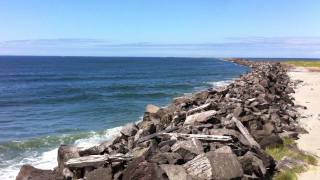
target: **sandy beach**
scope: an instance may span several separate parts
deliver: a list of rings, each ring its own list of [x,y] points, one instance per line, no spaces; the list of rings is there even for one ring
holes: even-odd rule
[[[299,110],[303,117],[300,121],[301,125],[310,133],[300,135],[297,141],[299,148],[305,151],[313,154],[320,157],[320,139],[319,141],[320,133],[320,75],[319,71],[310,70],[306,68],[299,68],[301,67],[293,69],[289,72],[289,76],[294,80],[302,80],[303,82],[298,85],[297,89],[295,89],[296,93],[293,95],[295,99],[295,103],[298,105],[302,105],[307,107],[307,109],[299,109]],[[320,165],[312,167],[306,172],[299,174],[298,179],[304,180],[315,179],[320,179]]]

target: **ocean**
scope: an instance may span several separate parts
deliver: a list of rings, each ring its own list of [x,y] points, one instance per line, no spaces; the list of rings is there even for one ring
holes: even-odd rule
[[[51,169],[57,166],[56,157],[59,144],[74,144],[79,147],[86,148],[97,144],[118,133],[122,126],[127,123],[139,121],[143,114],[146,104],[154,104],[162,107],[171,102],[172,98],[182,96],[197,91],[228,84],[235,78],[249,70],[245,67],[214,58],[189,58],[123,57],[62,57],[0,56],[0,180],[14,179],[23,164],[30,164],[43,169]]]

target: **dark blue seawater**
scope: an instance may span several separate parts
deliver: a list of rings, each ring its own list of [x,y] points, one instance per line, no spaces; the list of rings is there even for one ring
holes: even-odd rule
[[[22,163],[30,163],[43,168],[51,168],[55,163],[56,149],[60,143],[73,143],[84,146],[93,144],[105,139],[117,129],[116,127],[139,120],[143,113],[145,106],[150,103],[163,106],[169,103],[172,98],[199,90],[209,88],[237,77],[248,70],[244,67],[213,58],[153,58],[101,57],[10,57],[0,56],[0,179],[15,179],[11,176],[7,178],[5,174],[15,174]]]

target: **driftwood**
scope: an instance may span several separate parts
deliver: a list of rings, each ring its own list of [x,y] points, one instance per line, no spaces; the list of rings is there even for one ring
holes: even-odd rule
[[[162,133],[162,134],[171,136],[176,138],[180,137],[185,138],[193,138],[201,140],[214,141],[228,141],[232,140],[232,137],[231,136],[217,135],[212,135],[196,134],[190,134],[174,133]]]
[[[148,135],[141,138],[137,141],[137,143],[141,143],[156,137],[164,133],[166,133],[174,131],[178,129],[178,127],[172,127],[174,128],[166,129],[164,130],[159,132]]]
[[[211,103],[208,103],[204,104],[195,108],[194,108],[190,110],[186,113],[187,116],[194,113],[195,112],[205,109],[211,105]]]
[[[261,148],[259,144],[256,142],[247,129],[237,118],[233,117],[232,119],[235,123],[237,127],[243,135],[248,141],[251,147],[256,147]]]
[[[75,158],[69,159],[66,163],[65,161],[65,166],[70,168],[74,168],[91,167],[98,167],[103,165],[106,163],[111,162],[115,162],[124,161],[132,159],[132,156],[130,155],[119,154],[111,155],[106,154],[102,155],[94,155],[86,156]]]

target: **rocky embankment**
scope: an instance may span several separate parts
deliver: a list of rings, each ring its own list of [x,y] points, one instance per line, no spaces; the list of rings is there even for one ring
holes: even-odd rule
[[[268,146],[283,143],[281,137],[290,136],[296,136],[300,130],[296,123],[297,115],[290,93],[294,92],[285,68],[278,63],[258,62],[253,62],[241,60],[232,60],[236,63],[251,67],[251,72],[242,76],[226,87],[199,92],[192,95],[176,98],[171,104],[162,108],[152,105],[148,105],[144,114],[143,121],[136,124],[132,123],[124,126],[119,135],[111,140],[85,150],[81,150],[69,145],[60,145],[58,152],[58,167],[53,170],[42,170],[26,165],[22,167],[16,179],[21,180],[30,177],[34,179],[78,179],[97,180],[122,179],[126,180],[133,179],[138,180],[143,179],[147,180],[164,179],[176,180],[199,179],[264,179],[270,177],[277,169],[277,162],[270,156],[265,153],[264,149]]]

